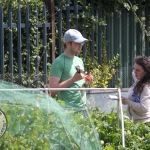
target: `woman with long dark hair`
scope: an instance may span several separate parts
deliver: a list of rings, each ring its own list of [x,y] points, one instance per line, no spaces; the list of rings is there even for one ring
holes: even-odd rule
[[[132,118],[135,124],[136,123],[140,121],[144,123],[146,123],[150,122],[150,58],[145,56],[136,56],[134,60],[134,74],[136,79],[135,83],[131,86],[128,92],[127,98],[123,97],[122,98],[122,103],[128,105],[128,114],[131,120]]]

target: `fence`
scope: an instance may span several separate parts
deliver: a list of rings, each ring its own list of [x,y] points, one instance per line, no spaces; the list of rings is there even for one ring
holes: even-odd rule
[[[16,73],[19,75],[19,81],[17,82],[21,83],[22,73],[22,65],[26,65],[26,69],[27,75],[28,77],[30,75],[31,57],[31,43],[30,39],[31,33],[30,10],[29,6],[27,4],[25,13],[21,11],[21,7],[22,6],[18,5],[17,14],[17,22],[14,23],[12,20],[13,18],[12,16],[14,12],[13,11],[11,4],[8,9],[8,19],[7,23],[4,23],[4,13],[2,5],[0,5],[0,48],[1,46],[0,53],[0,73],[4,79],[6,74],[4,70],[5,65],[7,65],[9,69],[9,75],[11,76],[11,80],[13,83],[13,75],[15,71],[15,69],[19,72]],[[43,48],[42,46],[43,52],[43,74],[47,74],[47,28],[49,28],[51,23],[47,23],[47,12],[46,7],[44,4],[43,11],[43,23],[38,24],[38,7],[35,5],[34,15],[37,20],[37,21],[34,26],[35,30],[35,47],[38,47],[40,43],[39,31],[39,29],[42,34],[42,42]],[[3,34],[7,32],[8,36],[8,45],[8,49],[9,64],[5,64],[5,56],[6,48],[5,50],[6,45],[4,45],[6,37],[6,35]],[[22,48],[23,44],[22,40],[22,36],[24,36],[25,41],[26,57],[26,64],[23,64],[22,55]],[[17,42],[17,54],[14,56],[14,49],[13,45],[16,44]],[[14,58],[17,60],[17,64],[18,68],[14,68]],[[13,36],[13,29],[17,29],[17,36]],[[35,64],[38,73],[38,60]],[[22,14],[26,16],[22,22],[21,17],[22,19]],[[46,84],[46,77],[44,81]],[[22,35],[22,31],[23,33],[25,35]],[[24,31],[21,30],[24,29]],[[4,37],[5,36],[5,40]]]
[[[75,0],[72,6],[69,0],[67,0],[65,6],[62,5],[62,1],[57,1],[59,2],[54,5],[58,7],[59,12],[55,14],[56,18],[58,33],[58,38],[52,40],[56,40],[56,48],[58,48],[58,55],[63,52],[63,46],[62,37],[66,29],[73,28],[79,29],[83,34],[83,35],[89,39],[89,45],[88,49],[90,49],[91,56],[94,60],[94,56],[97,55],[99,63],[101,64],[102,58],[102,45],[103,47],[102,38],[103,34],[108,42],[107,49],[108,59],[110,60],[118,53],[120,54],[121,70],[118,76],[121,80],[123,87],[125,88],[130,86],[132,82],[130,69],[133,64],[133,60],[134,56],[139,55],[145,55],[149,56],[149,41],[146,36],[143,43],[142,39],[142,32],[139,24],[134,21],[134,16],[132,12],[129,12],[123,9],[119,12],[113,12],[111,16],[107,16],[105,11],[95,6],[91,0],[91,7],[90,16],[94,15],[98,17],[98,20],[105,20],[106,26],[101,25],[103,24],[95,23],[91,18],[90,22],[90,26],[87,28],[87,18],[82,18],[81,14],[87,10],[85,9],[87,1],[83,0],[83,4],[82,6]],[[20,6],[18,4],[17,17],[17,22],[12,22],[12,16],[13,12],[11,6],[9,6],[8,13],[9,14],[7,23],[4,23],[4,14],[2,5],[0,5],[0,48],[1,46],[0,55],[0,69],[1,79],[5,79],[5,77],[10,76],[10,81],[13,82],[15,76],[19,76],[16,83],[21,84],[22,78],[26,73],[22,73],[22,69],[23,65],[27,65],[26,66],[27,77],[30,76],[31,64],[31,52],[30,29],[31,25],[29,21],[30,17],[30,9],[27,4],[25,15],[25,22],[22,22],[21,17],[22,14]],[[44,78],[44,84],[47,84],[47,62],[48,64],[47,55],[47,30],[50,26],[50,23],[47,22],[47,12],[45,4],[43,10],[43,14],[44,18],[43,23],[40,24],[36,23],[35,41],[36,41],[35,47],[38,47],[39,43],[38,31],[42,29],[42,43],[43,55],[42,74],[43,72],[42,81]],[[140,17],[145,16],[146,18],[145,25],[146,23],[146,29],[148,29],[149,18],[148,15],[150,11],[148,6],[144,8],[139,8],[137,13]],[[27,63],[23,64],[22,55],[22,29],[26,30],[25,31],[26,54],[26,62]],[[6,46],[4,41],[5,33],[6,31],[8,34],[8,46],[8,51],[9,63],[6,64],[5,60]],[[83,45],[83,57],[87,57],[87,45]],[[38,9],[36,5],[35,7],[34,14],[37,19],[38,17]],[[38,75],[38,62],[34,62],[37,69],[35,76],[36,78]],[[17,35],[18,36],[14,37],[12,30],[17,28]],[[18,68],[14,68],[14,58],[15,57],[17,61]],[[14,38],[16,38],[17,49],[14,49],[13,45],[14,43]],[[9,67],[9,72],[5,73],[4,69],[6,65]],[[13,50],[17,50],[17,54],[15,56],[14,55]],[[70,21],[72,15],[76,16]],[[114,85],[110,83],[110,87],[114,87]],[[89,27],[91,29],[90,34],[88,31]],[[13,73],[15,69],[17,72]],[[51,49],[52,52],[55,49]],[[66,23],[64,27],[64,22]]]
[[[58,37],[59,54],[62,53],[63,49],[62,42],[62,36],[64,32],[64,28],[68,29],[71,28],[75,28],[80,30],[86,38],[88,36],[89,41],[91,46],[90,47],[91,55],[94,59],[95,53],[95,48],[97,53],[98,59],[100,64],[102,60],[101,58],[102,56],[102,36],[105,36],[107,41],[108,41],[107,50],[108,58],[111,59],[118,53],[120,54],[120,59],[122,67],[126,67],[134,65],[133,64],[133,60],[134,56],[139,55],[145,55],[149,56],[150,52],[149,40],[147,36],[143,37],[142,38],[143,34],[139,23],[135,22],[135,18],[133,12],[130,12],[124,9],[123,9],[118,12],[112,12],[111,16],[107,16],[105,10],[104,11],[101,7],[95,6],[94,5],[92,0],[90,4],[91,8],[90,12],[87,12],[86,11],[86,7],[87,1],[83,0],[83,5],[79,4],[76,0],[74,1],[73,5],[71,5],[69,0],[66,1],[66,5],[64,7],[61,1],[59,0],[58,3],[58,16],[57,14],[58,20],[58,33],[59,39]],[[149,19],[148,15],[150,11],[150,7],[148,5],[147,7],[143,7],[138,9],[137,14],[139,18],[143,17],[147,17],[145,23],[146,27],[144,28],[148,30],[149,24]],[[98,21],[103,20],[105,25],[99,23],[92,20],[93,16],[97,16],[98,17]],[[83,48],[83,56],[86,57],[86,44]],[[89,19],[90,17],[90,22],[91,22],[90,26],[87,27],[87,22]],[[89,18],[85,18],[84,15],[87,13],[89,13]],[[64,26],[64,22],[66,22],[65,28]],[[96,44],[96,47],[94,47],[94,44]],[[89,35],[89,30],[91,31]]]
[[[22,81],[20,84],[20,75],[18,74],[12,74],[14,75],[7,73],[4,75],[0,75],[0,80],[2,80],[10,82],[14,81],[13,82],[13,83],[25,86],[26,87],[39,88],[43,88],[48,87],[49,81],[49,74],[30,74],[30,76],[26,73],[22,73],[21,76]],[[121,88],[129,88],[134,82],[134,80],[132,76],[133,67],[123,67],[118,70],[120,74],[118,77],[120,79],[121,83]],[[113,84],[114,83],[110,81],[108,87],[110,88],[114,86]],[[125,75],[128,74],[128,76]]]
[[[135,22],[135,17],[133,12],[123,9],[118,12],[112,12],[111,16],[107,16],[105,10],[98,6],[94,6],[93,1],[91,1],[89,5],[90,5],[91,9],[86,13],[87,0],[83,0],[83,6],[75,0],[71,5],[69,0],[66,1],[66,5],[64,7],[61,0],[59,0],[57,6],[59,11],[57,16],[58,18],[58,36],[59,36],[58,40],[58,44],[59,54],[63,51],[62,35],[65,33],[64,28],[68,29],[71,28],[75,28],[82,32],[84,36],[88,38],[89,40],[86,45],[83,46],[83,56],[86,57],[87,55],[87,50],[89,50],[91,54],[90,56],[94,59],[95,54],[96,55],[100,64],[102,63],[102,49],[103,45],[102,41],[102,37],[105,36],[106,40],[108,41],[107,50],[108,59],[111,60],[117,53],[120,54],[121,69],[118,71],[122,73],[117,76],[123,80],[121,80],[123,87],[127,87],[131,85],[132,81],[131,70],[131,66],[133,66],[134,61],[134,57],[138,55],[143,55],[150,56],[150,48],[148,36],[144,36],[139,23]],[[143,7],[138,9],[137,14],[139,18],[146,17],[145,25],[145,29],[148,30],[149,24],[149,19],[148,15],[150,11],[150,7]],[[97,16],[98,20],[102,20],[105,22],[105,26],[94,21],[92,16]],[[89,17],[82,17],[87,13],[89,13]],[[90,26],[86,23],[90,20]],[[113,83],[110,87],[114,87]],[[87,47],[88,42],[90,46]],[[64,21],[66,24],[65,26]]]

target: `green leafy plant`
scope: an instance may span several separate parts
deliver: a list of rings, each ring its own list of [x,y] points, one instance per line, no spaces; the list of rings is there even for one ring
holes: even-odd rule
[[[98,62],[98,59],[95,55],[93,62],[92,61],[92,57],[91,59],[89,51],[87,52],[88,56],[86,57],[87,58],[82,60],[84,60],[85,68],[87,72],[91,72],[94,78],[92,82],[91,87],[100,88],[104,88],[108,87],[109,81],[115,77],[115,72],[116,74],[117,66],[118,68],[120,64],[119,59],[119,54],[115,54],[117,55],[111,60],[108,60],[107,53],[107,48],[106,50],[107,42],[105,39],[105,37],[103,37],[103,41],[102,56],[102,62],[101,66]],[[119,87],[119,82],[118,85]]]
[[[112,112],[108,114],[105,114],[103,111],[102,113],[98,107],[94,107],[90,110],[92,111],[92,115],[91,116],[97,130],[99,134],[101,142],[103,145],[104,150],[125,150],[138,149],[142,150],[149,149],[150,147],[149,140],[150,142],[150,136],[149,131],[150,133],[150,127],[147,126],[147,125],[140,122],[135,125],[127,116],[125,112],[124,113],[124,117],[125,135],[125,147],[122,146],[121,127],[121,122],[119,117],[116,111],[114,110],[112,110]],[[119,125],[118,123],[119,120]]]
[[[76,114],[72,113],[74,111],[62,109],[62,107],[49,97],[44,94],[40,93],[27,92],[23,92],[7,93],[7,100],[1,99],[1,108],[5,114],[7,119],[8,124],[6,132],[0,139],[0,149],[19,149],[23,150],[26,149],[49,150],[58,149],[67,150],[68,147],[77,150],[81,149],[83,140],[85,140],[85,143],[89,141],[89,149],[94,147],[94,150],[101,150],[101,148],[105,150],[124,150],[137,149],[144,150],[150,148],[150,129],[147,125],[140,122],[135,125],[126,115],[124,111],[125,142],[125,147],[122,146],[122,136],[121,121],[117,111],[113,109],[110,113],[107,114],[103,112],[97,107],[89,108],[88,112],[91,119],[83,117],[81,112]],[[10,93],[11,97],[8,96]],[[97,137],[97,140],[94,139]],[[98,143],[100,146],[99,148]]]

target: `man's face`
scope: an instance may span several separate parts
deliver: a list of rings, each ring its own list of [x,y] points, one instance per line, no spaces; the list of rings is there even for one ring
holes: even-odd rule
[[[143,67],[135,63],[134,64],[134,70],[135,76],[137,80],[141,80],[146,74],[146,73],[143,68]]]
[[[70,45],[69,46],[71,52],[75,54],[79,54],[81,52],[82,48],[82,47],[84,44],[84,42],[80,43],[73,42],[69,42]]]

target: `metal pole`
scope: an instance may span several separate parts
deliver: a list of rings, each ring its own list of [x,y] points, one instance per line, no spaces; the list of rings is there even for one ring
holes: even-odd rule
[[[46,3],[48,10],[50,14],[49,18],[48,19],[51,24],[50,32],[52,33],[50,33],[51,37],[52,41],[53,41],[51,45],[51,51],[50,49],[51,59],[52,63],[55,59],[55,7],[54,0],[46,0]]]
[[[119,103],[118,101],[120,108],[121,117],[121,121],[122,135],[122,146],[125,147],[125,143],[124,130],[124,122],[123,113],[122,106],[121,95],[121,91],[122,90],[118,89]]]
[[[18,88],[14,89],[16,88],[12,89],[0,89],[0,91],[38,91],[43,90],[41,91],[50,90],[56,90],[60,91],[61,89],[61,91],[70,90],[82,90],[86,91],[93,90],[97,91],[98,90],[101,92],[105,92],[111,90],[111,92],[114,91],[119,90],[116,88],[21,88],[23,89],[20,88],[16,89]]]

